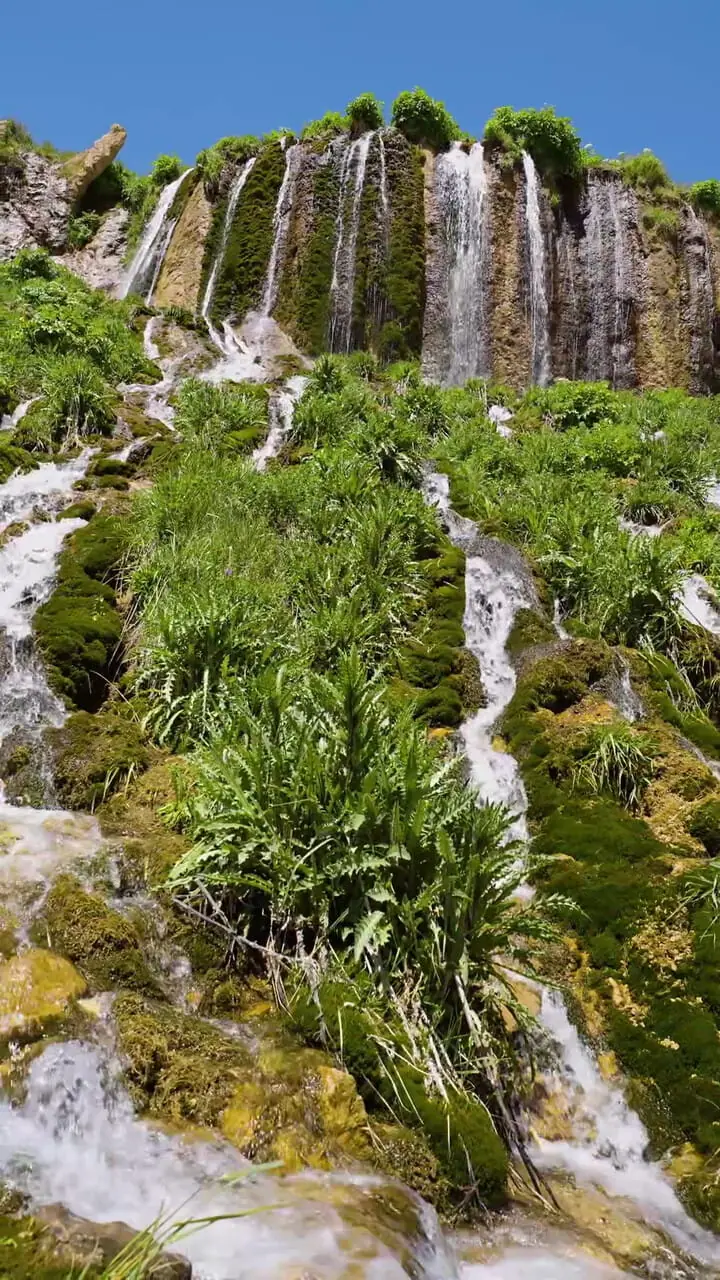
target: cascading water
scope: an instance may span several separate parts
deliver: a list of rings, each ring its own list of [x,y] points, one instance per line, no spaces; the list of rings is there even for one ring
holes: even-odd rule
[[[620,1089],[605,1082],[591,1053],[582,1043],[559,995],[544,991],[540,1020],[557,1051],[557,1065],[545,1077],[550,1089],[573,1100],[574,1123],[572,1140],[554,1142],[540,1140],[530,1152],[538,1165],[549,1171],[563,1170],[572,1174],[579,1185],[603,1187],[611,1196],[624,1196],[643,1220],[652,1223],[669,1235],[679,1248],[703,1262],[720,1261],[720,1242],[693,1222],[680,1203],[671,1182],[660,1166],[645,1159],[649,1138],[638,1116],[629,1108]],[[448,477],[433,474],[425,483],[425,495],[442,513],[452,541],[466,552],[466,607],[464,623],[467,647],[480,663],[487,704],[463,726],[462,732],[471,769],[471,778],[480,802],[503,802],[516,816],[511,835],[522,841],[527,841],[526,797],[516,760],[493,746],[492,729],[513,695],[516,677],[505,647],[517,610],[532,603],[530,589],[513,563],[516,553],[509,547],[510,565],[492,564],[485,549],[493,541],[481,538],[474,523],[456,515],[450,506]],[[468,1271],[468,1275],[512,1276],[516,1273],[504,1262]],[[562,1269],[544,1272],[562,1275]]]
[[[525,177],[526,205],[526,220],[529,261],[529,286],[532,344],[532,381],[542,387],[549,382],[551,375],[551,357],[547,284],[547,265],[545,239],[541,216],[539,186],[537,172],[533,159],[527,152],[523,152],[522,160]]]
[[[257,471],[264,471],[269,460],[277,456],[285,439],[292,427],[294,409],[306,386],[307,378],[303,376],[294,376],[288,380],[284,387],[273,394],[270,404],[270,429],[267,437],[263,444],[252,453],[252,460]]]
[[[188,168],[175,180],[164,187],[151,217],[142,235],[140,242],[121,288],[121,297],[126,297],[130,294],[140,294],[147,304],[151,302],[154,290],[176,223],[170,216],[175,199],[180,189],[193,170]]]
[[[445,382],[449,385],[461,385],[471,377],[489,376],[491,369],[491,347],[489,315],[491,259],[491,248],[489,185],[482,143],[476,143],[467,151],[461,143],[457,142],[436,161],[435,199],[442,219],[444,256],[444,293],[447,299],[447,332],[445,336]]]
[[[690,205],[686,207],[683,240],[683,249],[688,285],[688,320],[691,374],[690,389],[692,393],[702,393],[713,388],[715,355],[713,336],[715,316],[715,299],[712,270],[712,254],[706,227]]]
[[[330,296],[331,315],[329,337],[329,345],[332,352],[347,353],[351,347],[356,254],[362,198],[369,150],[373,132],[369,130],[346,146],[341,159],[339,200],[336,222],[336,240]]]
[[[210,271],[201,307],[201,315],[207,326],[210,336],[217,347],[227,355],[233,354],[230,349],[232,342],[226,327],[222,335],[214,326],[210,317],[219,273],[223,262],[232,225],[243,188],[255,164],[256,156],[248,159],[234,178],[229,191],[226,211],[219,246]]]
[[[280,275],[283,268],[293,208],[295,188],[302,164],[304,153],[301,145],[297,143],[287,149],[284,175],[276,203],[273,221],[273,242],[264,287],[260,311],[263,316],[270,316],[276,303]]]
[[[588,212],[583,253],[590,317],[587,345],[587,377],[593,380],[607,380],[616,388],[632,387],[636,383],[631,320],[636,298],[636,270],[631,231],[637,220],[636,197],[617,178],[590,172],[588,179]]]

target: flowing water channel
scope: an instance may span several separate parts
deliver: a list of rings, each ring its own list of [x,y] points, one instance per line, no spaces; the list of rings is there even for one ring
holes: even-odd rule
[[[160,195],[156,206],[145,228],[120,290],[120,296],[124,298],[131,294],[139,294],[147,304],[151,302],[160,271],[176,225],[176,220],[171,217],[172,209],[176,196],[193,170],[188,168],[175,180],[164,187]]]

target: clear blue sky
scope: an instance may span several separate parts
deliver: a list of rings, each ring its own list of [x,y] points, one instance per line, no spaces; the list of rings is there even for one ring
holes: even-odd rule
[[[159,151],[177,152],[187,161],[221,135],[296,128],[330,109],[341,109],[357,93],[371,89],[389,105],[398,91],[418,84],[445,101],[464,129],[477,135],[495,105],[540,106],[548,103],[574,119],[583,139],[608,157],[649,147],[662,157],[677,182],[720,175],[717,87],[720,16],[719,0],[459,0],[354,0],[234,0],[117,0],[38,0],[8,5],[2,21],[4,57],[0,89],[0,116],[15,115],[38,137],[66,149],[85,147],[116,120],[126,126],[130,135],[122,159],[144,172]]]

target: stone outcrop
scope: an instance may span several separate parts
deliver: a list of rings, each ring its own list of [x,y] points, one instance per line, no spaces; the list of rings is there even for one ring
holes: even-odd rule
[[[56,1024],[68,1012],[73,1000],[84,995],[87,988],[85,980],[69,961],[49,951],[37,948],[25,951],[0,965],[0,1041],[31,1041]]]
[[[112,209],[104,219],[94,238],[85,247],[62,256],[61,263],[78,275],[90,286],[113,294],[118,290],[125,273],[125,257],[127,246],[127,225],[129,215],[123,207]]]
[[[5,260],[24,248],[42,246],[56,253],[62,249],[66,241],[71,205],[68,183],[57,163],[34,152],[29,152],[16,164],[0,167],[0,261]]]
[[[99,139],[88,149],[78,153],[65,163],[64,170],[67,179],[70,198],[76,202],[81,199],[91,184],[108,166],[116,157],[126,141],[127,133],[123,126],[114,123],[108,132]]]
[[[72,1274],[84,1273],[83,1269],[101,1267],[113,1261],[137,1237],[137,1232],[122,1222],[96,1223],[74,1215],[58,1203],[40,1208],[35,1215],[35,1220],[43,1225],[45,1237],[52,1237],[55,1243],[54,1255],[73,1268]],[[192,1269],[187,1259],[174,1253],[164,1253],[143,1272],[149,1280],[190,1280]]]
[[[178,223],[166,255],[154,293],[154,304],[161,307],[176,306],[192,311],[198,308],[205,244],[210,228],[212,217],[212,208],[206,196],[202,183],[198,183],[190,195]]]

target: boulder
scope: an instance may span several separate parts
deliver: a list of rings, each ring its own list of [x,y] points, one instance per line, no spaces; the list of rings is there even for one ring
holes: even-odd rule
[[[73,1001],[85,994],[87,987],[85,980],[69,961],[49,951],[37,948],[28,950],[0,964],[0,1042],[34,1040],[58,1023],[68,1011]]]
[[[126,141],[127,133],[123,126],[114,123],[108,132],[95,142],[90,148],[73,156],[64,166],[70,198],[76,202],[81,199],[91,184],[113,161]]]
[[[154,304],[160,307],[177,306],[195,313],[201,300],[199,296],[205,247],[212,219],[212,208],[205,195],[202,182],[195,186],[186,203],[166,254],[154,294]]]
[[[36,1220],[43,1224],[46,1233],[54,1237],[58,1254],[73,1268],[72,1275],[84,1273],[84,1268],[104,1266],[112,1261],[139,1234],[123,1222],[97,1223],[76,1216],[59,1204],[42,1207],[35,1215]],[[163,1253],[142,1273],[149,1280],[191,1280],[192,1272],[191,1263],[176,1253]]]

